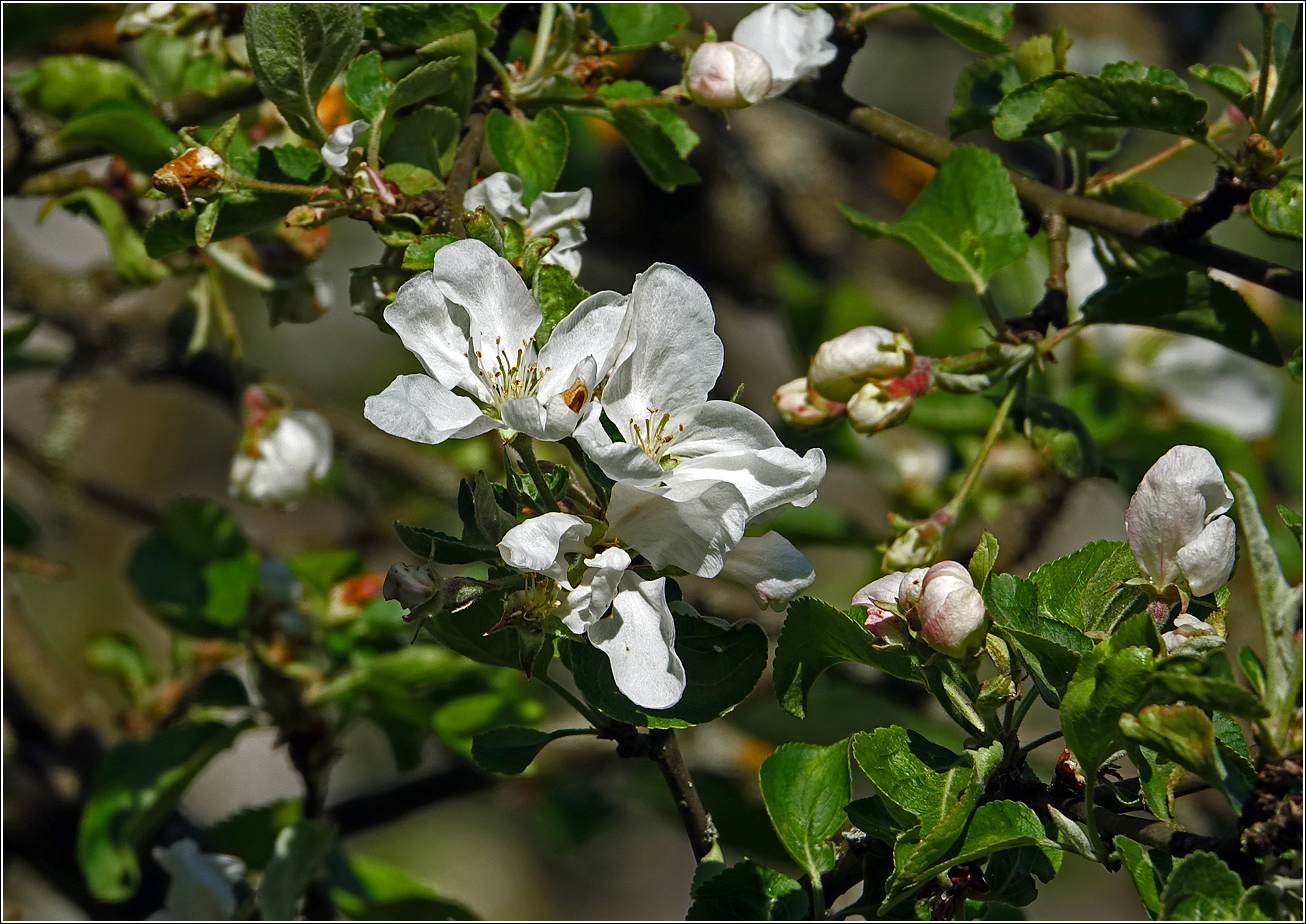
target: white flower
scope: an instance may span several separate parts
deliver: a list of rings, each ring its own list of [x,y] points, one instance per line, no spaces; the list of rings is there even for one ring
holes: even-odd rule
[[[867,614],[864,624],[866,629],[884,641],[899,645],[907,643],[908,635],[900,614],[886,607],[900,607],[901,586],[905,575],[899,571],[883,576],[860,589],[852,599],[852,606],[866,606]]]
[[[815,448],[802,457],[782,445],[767,423],[751,411],[733,402],[705,400],[722,367],[723,352],[708,295],[691,279],[675,267],[659,263],[638,277],[627,301],[628,314],[601,404],[593,403],[576,429],[577,442],[615,484],[608,509],[609,535],[637,549],[657,569],[673,566],[704,577],[715,576],[725,564],[725,555],[738,544],[749,521],[789,503],[804,506],[812,501],[825,470],[824,453]],[[618,443],[606,432],[601,413],[621,436]]]
[[[505,534],[498,547],[505,561],[516,568],[551,576],[566,593],[558,603],[554,614],[572,633],[587,635],[591,644],[608,657],[618,689],[636,705],[651,709],[667,708],[679,700],[685,688],[685,671],[674,649],[675,625],[665,598],[665,578],[647,582],[628,569],[632,559],[624,549],[613,547],[585,559],[586,569],[574,588],[567,578],[569,555],[590,551],[582,540],[590,534],[591,525],[571,514],[546,513],[516,526]]]
[[[1125,528],[1130,548],[1142,571],[1159,591],[1174,585],[1182,592],[1198,597],[1212,592],[1227,581],[1234,563],[1236,535],[1235,521],[1225,515],[1234,500],[1212,455],[1200,447],[1180,445],[1170,450],[1147,472],[1136,491],[1125,514]]]
[[[773,81],[771,69],[764,57],[752,48],[733,42],[705,42],[696,49],[686,71],[685,86],[691,99],[703,106],[715,109],[736,109],[748,107],[766,98],[771,92]]]
[[[365,417],[388,433],[418,442],[439,443],[450,438],[469,438],[495,429],[516,431],[551,442],[570,435],[600,380],[606,375],[612,346],[625,312],[616,293],[604,292],[588,297],[557,325],[545,346],[537,352],[534,337],[544,315],[513,267],[480,241],[464,240],[442,247],[435,256],[433,269],[404,283],[383,317],[422,364],[427,373],[400,376],[380,394],[366,399]]]
[[[914,353],[911,341],[905,334],[874,326],[862,326],[827,341],[820,346],[810,365],[808,379],[815,390],[829,400],[847,403],[862,386],[871,381],[902,376],[912,368]]]
[[[230,493],[249,504],[291,507],[303,500],[312,485],[326,477],[332,463],[333,443],[331,430],[322,416],[310,410],[293,410],[284,414],[271,429],[260,432],[235,453],[230,470]]]
[[[321,146],[320,153],[323,161],[334,173],[344,176],[351,149],[359,137],[371,126],[369,122],[362,120],[357,120],[337,127],[330,135],[326,143]]]
[[[539,194],[528,208],[522,203],[523,183],[517,175],[499,171],[468,190],[464,198],[464,207],[468,212],[484,206],[498,220],[512,219],[523,226],[526,242],[551,234],[557,234],[558,242],[542,259],[543,263],[560,265],[575,276],[581,271],[582,259],[579,248],[586,238],[582,222],[590,217],[592,195],[587,187],[575,192],[544,192]]]
[[[1186,613],[1181,613],[1174,621],[1174,626],[1172,630],[1163,634],[1162,639],[1165,644],[1168,653],[1172,653],[1191,639],[1220,635],[1215,627]]]
[[[190,838],[176,842],[167,848],[154,848],[153,857],[172,877],[165,898],[164,908],[150,916],[152,920],[197,921],[230,920],[236,912],[238,904],[232,885],[244,876],[245,868],[242,860],[231,856],[201,853],[196,842]]]
[[[759,537],[744,537],[727,556],[721,576],[748,587],[760,607],[782,610],[794,596],[815,582],[815,573],[810,561],[786,539],[774,531],[769,531]]]
[[[827,39],[834,27],[834,18],[821,8],[803,9],[789,3],[770,3],[743,18],[734,29],[733,41],[757,51],[766,61],[770,68],[773,85],[768,97],[773,97],[783,93],[799,80],[816,74],[820,68],[834,60],[838,50]]]
[[[955,561],[945,561],[932,566],[926,573],[922,582],[917,611],[921,621],[921,638],[934,649],[946,655],[957,658],[965,657],[982,647],[987,630],[985,604],[966,567]]]

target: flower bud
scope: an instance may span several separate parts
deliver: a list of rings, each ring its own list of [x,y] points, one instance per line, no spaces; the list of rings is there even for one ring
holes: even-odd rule
[[[282,414],[264,407],[259,396],[246,395],[245,403],[246,429],[244,441],[233,458],[230,470],[230,493],[246,503],[266,506],[293,507],[303,500],[312,486],[327,477],[332,463],[333,439],[329,426],[322,416],[313,411],[295,410]]]
[[[847,407],[848,419],[853,429],[859,433],[872,434],[893,426],[903,421],[910,413],[914,398],[910,393],[893,398],[879,383],[871,382],[861,387],[852,398]]]
[[[864,606],[868,609],[864,625],[869,632],[886,642],[897,644],[905,644],[908,637],[901,616],[889,609],[882,608],[881,604],[896,605],[899,597],[899,588],[906,576],[901,572],[895,572],[884,576],[860,589],[852,599],[853,606]]]
[[[937,558],[942,549],[942,539],[939,528],[931,523],[925,522],[906,530],[891,543],[883,556],[882,565],[885,569],[894,569],[907,570],[927,566]]]
[[[731,42],[704,42],[695,52],[688,65],[685,82],[690,98],[701,105],[715,109],[735,109],[748,107],[762,100],[772,89],[772,76],[770,67],[765,58],[749,47]]]
[[[1167,653],[1171,653],[1190,639],[1207,636],[1219,636],[1219,632],[1216,627],[1184,612],[1175,618],[1173,630],[1163,634],[1162,639],[1167,649]]]
[[[436,580],[425,568],[417,568],[401,563],[396,563],[390,569],[385,577],[382,589],[383,596],[388,600],[394,600],[410,612],[417,609],[433,596],[436,590]]]
[[[862,385],[871,380],[897,377],[906,374],[913,364],[914,352],[909,336],[880,327],[864,326],[848,332],[822,344],[812,361],[808,377],[813,388],[832,401],[849,401]]]
[[[898,591],[897,600],[900,611],[904,613],[917,607],[920,597],[923,581],[929,568],[919,567],[906,572],[903,577]]]
[[[975,587],[967,569],[958,562],[946,561],[932,566],[924,577],[918,609],[922,624],[921,638],[937,651],[954,658],[966,657],[981,648],[987,631],[986,612],[983,599]]]
[[[826,422],[844,411],[846,405],[828,400],[812,389],[806,378],[800,378],[783,385],[774,392],[772,400],[786,424],[797,428],[816,426]]]

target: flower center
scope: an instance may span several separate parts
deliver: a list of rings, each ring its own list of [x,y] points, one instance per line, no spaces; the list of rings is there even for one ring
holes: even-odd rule
[[[506,401],[534,395],[541,379],[552,367],[539,367],[535,361],[536,353],[533,343],[522,339],[520,347],[513,351],[503,346],[501,338],[495,338],[495,352],[488,361],[481,350],[475,350],[474,370],[485,385],[491,396],[490,404],[496,408]]]
[[[632,442],[665,470],[670,470],[676,467],[680,460],[671,455],[671,445],[684,429],[683,425],[679,425],[675,431],[670,433],[665,432],[670,421],[671,414],[658,415],[659,408],[646,408],[649,416],[641,423],[632,418],[628,419]]]

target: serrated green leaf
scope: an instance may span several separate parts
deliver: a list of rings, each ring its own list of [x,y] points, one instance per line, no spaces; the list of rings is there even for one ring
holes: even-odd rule
[[[172,148],[177,142],[177,135],[144,106],[129,100],[112,99],[99,102],[83,108],[63,126],[59,133],[59,140],[64,142],[89,144],[122,157],[133,169],[150,174],[173,158]]]
[[[134,639],[122,632],[97,636],[88,641],[83,650],[84,660],[92,669],[114,677],[121,682],[131,698],[135,701],[140,699],[149,689],[156,679],[154,667]]]
[[[1200,139],[1206,136],[1206,102],[1192,95],[1172,73],[1158,68],[1140,72],[1136,66],[1114,65],[1104,69],[1104,75],[1056,74],[1027,83],[1007,95],[998,107],[993,123],[995,135],[1007,141],[1035,138],[1058,131],[1139,128]],[[1106,76],[1116,74],[1145,73],[1156,80]]]
[[[509,725],[537,724],[544,716],[544,707],[539,701],[530,696],[522,680],[513,677],[513,683],[492,685],[490,689],[459,696],[440,705],[431,716],[431,727],[451,749],[470,760],[475,738],[493,729]],[[518,663],[523,659],[519,654]]]
[[[262,870],[272,858],[278,833],[298,821],[302,815],[301,800],[295,798],[281,800],[260,806],[243,809],[223,819],[209,829],[209,838],[215,852],[239,857],[251,869]]]
[[[998,556],[999,550],[998,542],[991,532],[986,529],[982,532],[981,539],[969,562],[968,571],[976,588],[982,591]]]
[[[1163,757],[1154,749],[1141,746],[1131,740],[1126,740],[1124,744],[1130,758],[1138,769],[1139,789],[1148,810],[1162,820],[1173,820],[1175,772],[1178,765]]]
[[[564,120],[552,109],[544,109],[534,119],[516,118],[500,110],[490,111],[486,124],[487,142],[500,168],[521,177],[523,185],[522,204],[529,205],[539,193],[553,190],[565,164],[568,151],[568,131]]]
[[[46,208],[61,207],[72,213],[88,215],[104,232],[114,270],[121,279],[130,285],[143,286],[154,284],[168,274],[168,269],[151,256],[142,237],[130,223],[122,206],[112,195],[103,189],[88,187],[64,195],[48,204]]]
[[[991,575],[983,593],[986,607],[993,618],[995,631],[1012,647],[1013,652],[1029,672],[1044,701],[1054,708],[1058,708],[1082,656],[1092,648],[1092,643],[1076,626],[1040,613],[1038,587],[1031,581],[1008,574]]]
[[[849,742],[845,740],[826,747],[793,742],[783,744],[764,760],[759,771],[762,796],[775,829],[786,849],[798,864],[814,879],[833,867],[835,859],[834,847],[830,840],[845,821],[844,807],[851,798],[851,777],[849,767]]]
[[[537,271],[532,287],[532,293],[543,313],[543,319],[536,335],[538,346],[546,342],[553,329],[582,301],[591,294],[577,284],[567,269],[555,264],[542,264]]]
[[[722,870],[701,885],[694,893],[694,902],[687,914],[687,920],[705,920],[728,921],[734,920],[785,921],[800,920],[810,911],[808,896],[799,883],[784,875],[750,860],[745,860],[727,869]]]
[[[1206,86],[1214,90],[1240,110],[1245,117],[1250,117],[1254,109],[1254,96],[1251,84],[1243,74],[1225,65],[1205,65],[1197,64],[1189,67],[1189,73]]]
[[[477,662],[517,669],[520,665],[520,650],[517,631],[511,629],[489,632],[503,617],[503,600],[501,595],[488,593],[471,605],[455,612],[433,613],[420,609],[412,615],[423,620],[423,626],[436,640],[450,649]],[[496,724],[509,724],[510,719]]]
[[[871,837],[892,845],[900,833],[910,826],[899,822],[889,810],[884,800],[878,794],[868,797],[856,800],[846,805],[846,811],[849,821],[860,830]]]
[[[1086,632],[1111,633],[1123,617],[1139,611],[1146,603],[1146,594],[1136,587],[1124,586],[1123,582],[1141,575],[1127,543],[1101,540],[1089,544],[1072,554],[1041,565],[1029,577],[1037,589],[1037,603],[1040,614]]]
[[[484,16],[485,10],[477,10],[478,5],[461,3],[423,4],[388,3],[372,5],[375,26],[387,42],[405,47],[420,48],[453,34],[469,30],[473,32],[480,47],[487,47],[494,39],[497,32]]]
[[[1303,517],[1284,505],[1278,504],[1276,509],[1281,519],[1293,534],[1300,546],[1303,540]]]
[[[441,897],[424,884],[398,868],[371,858],[359,856],[347,857],[339,848],[331,848],[325,856],[329,897],[336,910],[353,920],[442,921],[477,920],[476,915],[457,902]]]
[[[77,859],[91,891],[100,901],[122,902],[134,894],[140,880],[140,869],[136,853],[177,804],[188,785],[214,756],[229,746],[248,723],[230,725],[220,722],[174,725],[145,740],[124,742],[114,747],[101,762],[90,789],[78,832]]]
[[[592,733],[591,729],[563,729],[547,732],[532,728],[509,726],[490,730],[474,736],[471,751],[472,757],[482,768],[496,773],[513,775],[523,773],[547,744],[560,738]]]
[[[720,620],[701,616],[680,600],[670,605],[676,629],[675,650],[685,669],[687,685],[680,701],[668,709],[654,710],[638,708],[616,689],[608,659],[603,653],[587,645],[568,643],[568,654],[575,683],[590,703],[612,718],[651,728],[676,728],[706,723],[729,712],[751,692],[765,667],[768,651],[765,632],[756,623],[744,621],[731,625]]]
[[[1083,657],[1060,705],[1061,722],[1067,745],[1079,760],[1087,778],[1094,779],[1101,763],[1119,747],[1121,716],[1137,709],[1149,686],[1155,669],[1154,654],[1149,648],[1137,645],[1112,653],[1107,645],[1102,645]]]
[[[1239,902],[1245,893],[1239,876],[1214,854],[1198,850],[1178,861],[1166,882],[1160,897],[1159,917],[1164,920],[1235,920]]]
[[[968,48],[986,54],[999,54],[1009,49],[1003,38],[1010,30],[1013,22],[1011,3],[913,3],[912,7],[927,21],[944,33]]]
[[[459,132],[468,115],[477,87],[477,66],[479,61],[477,37],[473,30],[468,29],[445,36],[419,48],[418,55],[425,59],[441,61],[452,61],[456,64],[451,72],[451,85],[448,90],[437,93],[434,98],[436,103],[453,111],[456,115]]]
[[[357,58],[350,64],[346,74],[345,95],[367,120],[375,121],[378,115],[383,112],[394,88],[393,84],[382,70],[382,58],[380,52],[374,50]]]
[[[455,89],[459,76],[459,62],[457,58],[446,58],[421,65],[395,84],[386,106],[386,114],[393,114],[404,108],[434,96],[444,95]]]
[[[406,196],[416,196],[431,190],[441,189],[443,185],[437,176],[425,168],[408,163],[392,162],[386,165],[383,171],[384,178],[394,184],[400,193]]]
[[[425,105],[400,118],[381,146],[381,155],[387,163],[397,162],[410,164],[426,169],[438,177],[447,175],[452,166],[462,122],[452,108]]]
[[[1208,676],[1196,676],[1163,669],[1154,676],[1157,684],[1179,700],[1211,710],[1217,710],[1247,718],[1260,718],[1269,714],[1257,694],[1230,681]]]
[[[688,24],[690,17],[683,7],[675,3],[595,3],[594,7],[602,17],[601,21],[596,20],[593,27],[597,33],[612,44],[611,53],[624,53],[643,49],[671,39]]]
[[[1258,190],[1251,195],[1250,212],[1253,219],[1264,231],[1276,237],[1301,241],[1303,234],[1303,189],[1302,178],[1298,176],[1284,176],[1275,188]]]
[[[1160,912],[1160,897],[1173,862],[1167,853],[1146,848],[1134,841],[1119,835],[1113,841],[1122,863],[1132,879],[1144,908],[1150,918],[1155,920]]]
[[[790,603],[777,647],[773,667],[773,682],[779,702],[786,711],[800,718],[805,717],[807,697],[813,682],[827,669],[842,662],[851,661],[881,668],[902,679],[919,680],[912,657],[900,649],[875,649],[873,638],[862,623],[822,601],[809,597],[800,597]]]
[[[955,753],[932,742],[911,730],[893,726],[853,736],[852,753],[858,765],[875,786],[889,813],[903,828],[936,821],[941,814],[941,799],[944,791],[961,792],[973,775],[973,765]]]
[[[1118,323],[1143,325],[1202,337],[1271,365],[1282,365],[1283,360],[1270,328],[1250,308],[1238,292],[1201,272],[1176,270],[1115,279],[1089,296],[1082,308],[1085,323]]]
[[[270,920],[293,920],[297,917],[299,900],[315,873],[319,862],[335,841],[336,833],[329,824],[313,819],[302,818],[277,834],[273,855],[266,865],[258,887],[258,896],[263,918]]]
[[[1216,742],[1210,718],[1198,706],[1184,705],[1152,705],[1140,710],[1136,715],[1124,714],[1119,721],[1120,731],[1131,741],[1153,748],[1161,755],[1174,761],[1197,775],[1214,787],[1223,791],[1226,774],[1217,753]]]
[[[352,4],[320,3],[264,3],[251,6],[245,15],[244,28],[250,63],[260,88],[297,134],[321,143],[328,139],[316,115],[316,106],[328,87],[354,57],[363,39],[364,19],[361,8]]]
[[[954,282],[971,284],[980,294],[987,290],[988,280],[999,270],[1024,256],[1029,242],[1018,197],[999,158],[994,153],[964,144],[952,152],[942,163],[936,175],[896,223],[879,222],[845,206],[840,206],[855,228],[869,238],[888,236],[916,250],[939,275]]]
[[[1029,80],[1044,75],[1038,74],[1028,77],[1023,74],[1015,56],[1010,54],[981,59],[965,68],[959,76],[954,93],[954,103],[948,114],[949,136],[953,138],[974,130],[989,127],[996,111],[1003,98]],[[1022,44],[1021,48],[1040,39],[1046,41],[1050,52],[1050,37],[1037,36]]]
[[[431,270],[435,253],[442,247],[459,240],[450,234],[423,235],[416,243],[410,244],[405,249],[402,265],[404,270],[418,271]]]

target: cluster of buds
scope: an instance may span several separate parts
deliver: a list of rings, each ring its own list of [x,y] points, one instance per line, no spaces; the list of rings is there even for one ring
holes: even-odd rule
[[[788,383],[775,392],[773,400],[786,423],[799,427],[815,426],[845,414],[856,432],[871,434],[899,423],[909,415],[915,397],[931,388],[931,360],[916,357],[910,336],[872,325],[852,330],[821,345],[811,362],[807,376]]]
[[[853,598],[852,605],[867,607],[866,629],[888,645],[908,645],[915,636],[938,653],[958,659],[969,657],[983,648],[988,626],[988,618],[983,600],[967,568],[956,561],[943,561],[929,567],[891,573],[863,587]]]

